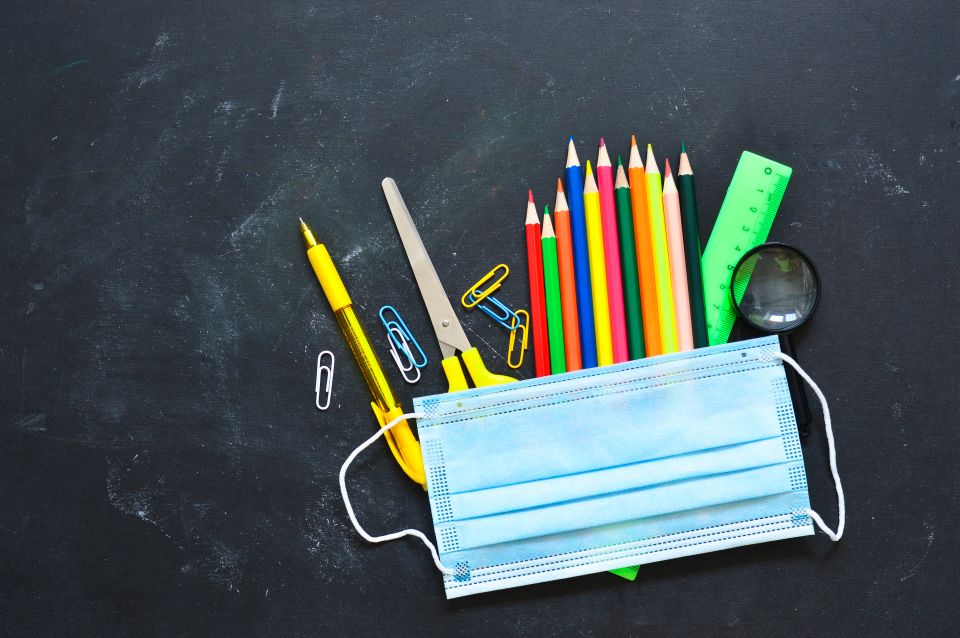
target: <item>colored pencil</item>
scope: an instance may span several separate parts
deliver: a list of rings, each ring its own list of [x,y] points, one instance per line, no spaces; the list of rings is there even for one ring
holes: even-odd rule
[[[672,173],[669,161],[666,158],[663,192],[663,205],[670,266],[671,280],[675,313],[677,344],[680,351],[692,350],[694,346],[690,307],[689,294],[680,207],[679,194]]]
[[[528,276],[530,292],[531,320],[535,366],[535,373],[537,377],[550,375],[550,367],[548,333],[546,321],[542,255],[541,254],[540,224],[533,199],[532,191],[529,191],[525,225],[528,266]]]
[[[557,242],[548,207],[544,206],[544,211],[542,232],[541,236],[546,315],[547,320],[551,375],[566,372],[565,359],[563,324],[558,264]]]
[[[588,159],[583,192],[587,237],[589,252],[589,262],[593,300],[594,328],[596,340],[597,363],[600,366],[613,364],[613,354],[606,272],[599,193],[590,162]]]
[[[558,256],[558,270],[561,298],[561,311],[563,322],[565,365],[567,371],[573,371],[582,369],[581,354],[573,250],[570,225],[570,214],[561,179],[558,178],[556,202],[553,217]]]
[[[654,356],[661,353],[661,346],[652,243],[646,197],[645,172],[638,149],[635,136],[632,136],[628,171],[630,186],[631,205],[634,222],[637,257],[637,265],[639,273],[645,349],[647,356]]]
[[[571,135],[568,145],[568,151],[565,172],[567,197],[570,208],[570,221],[575,273],[582,366],[586,368],[596,367],[597,362],[591,278],[583,196],[583,174]]]
[[[625,317],[630,359],[639,359],[645,356],[641,302],[634,229],[631,206],[630,189],[621,159],[618,155],[618,163],[615,186],[615,194],[619,237]]]
[[[626,361],[630,358],[625,317],[619,235],[614,192],[613,169],[604,140],[601,137],[596,172],[600,203],[607,289],[611,330],[613,357],[614,364]]]
[[[689,160],[685,145],[681,140],[681,155],[676,179],[680,197],[686,263],[693,333],[694,347],[705,347],[709,345],[705,314],[705,305],[702,282],[701,260],[702,252],[700,239],[694,176]]]
[[[661,353],[666,354],[678,351],[676,325],[670,270],[670,260],[667,246],[663,210],[662,188],[660,175],[652,149],[652,145],[648,145],[646,163],[646,195],[654,261],[654,269],[661,341]]]

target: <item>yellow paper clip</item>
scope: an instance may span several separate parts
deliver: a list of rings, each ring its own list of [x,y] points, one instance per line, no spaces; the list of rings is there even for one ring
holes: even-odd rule
[[[505,264],[501,263],[496,266],[466,291],[461,299],[462,305],[466,308],[472,308],[488,296],[497,289],[509,274],[509,267]],[[477,289],[496,277],[496,279],[482,292]],[[503,274],[498,277],[495,274],[502,268]]]
[[[530,316],[526,310],[519,309],[514,312],[520,320],[520,315],[523,315],[523,319],[518,322],[515,328],[511,330],[508,343],[507,364],[512,369],[517,369],[521,367],[523,362],[525,352],[528,347],[528,343]],[[515,350],[516,340],[516,334],[518,330],[522,330],[519,358],[516,362],[512,362],[512,356]]]

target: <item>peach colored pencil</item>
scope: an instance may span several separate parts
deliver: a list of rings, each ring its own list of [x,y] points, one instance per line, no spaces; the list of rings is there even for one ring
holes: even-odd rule
[[[682,351],[692,350],[694,346],[688,282],[684,254],[684,245],[681,216],[679,194],[671,170],[668,158],[665,162],[665,173],[663,191],[663,202],[666,231],[674,305],[678,348]]]

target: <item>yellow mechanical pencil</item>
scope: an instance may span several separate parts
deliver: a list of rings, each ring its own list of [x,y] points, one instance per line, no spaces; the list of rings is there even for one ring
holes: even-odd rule
[[[405,412],[394,393],[372,346],[353,308],[350,297],[325,246],[317,241],[309,226],[300,218],[300,227],[309,260],[335,315],[347,343],[373,396],[372,408],[381,427]],[[401,422],[384,435],[388,445],[395,458],[408,477],[425,487],[425,477],[420,446],[406,422]]]

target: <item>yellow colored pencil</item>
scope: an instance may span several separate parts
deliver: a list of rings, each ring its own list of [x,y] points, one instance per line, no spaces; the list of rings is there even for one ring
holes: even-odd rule
[[[592,293],[594,316],[594,326],[597,350],[597,366],[609,365],[614,362],[613,356],[612,337],[607,287],[600,201],[599,192],[589,160],[586,166],[586,174],[583,192]]]
[[[646,191],[649,222],[654,259],[654,271],[659,318],[662,354],[678,352],[678,342],[673,292],[671,281],[670,258],[668,251],[664,215],[661,176],[652,149],[652,145],[648,144],[646,164]]]

